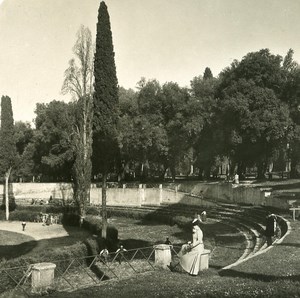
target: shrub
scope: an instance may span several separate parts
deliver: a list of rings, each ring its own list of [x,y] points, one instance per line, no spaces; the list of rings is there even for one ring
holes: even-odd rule
[[[36,215],[39,213],[33,212],[22,210],[16,210],[12,212],[10,212],[9,219],[15,221],[29,221],[27,222],[34,221],[36,217]],[[2,211],[0,213],[0,220],[5,220],[5,213],[6,212]]]
[[[98,236],[101,236],[102,228],[102,222],[100,216],[88,215],[84,218],[83,222],[82,227],[94,234]],[[107,230],[107,238],[111,239],[113,241],[117,241],[118,239],[118,231],[114,226],[108,225]]]
[[[87,230],[88,230],[92,233],[96,235],[100,235],[101,233],[102,223],[100,218],[96,216],[91,215],[87,215],[84,219],[83,222],[82,227]]]
[[[100,212],[99,208],[92,206],[88,207],[87,206],[86,213],[88,215],[99,215],[100,213]]]
[[[89,238],[85,240],[84,243],[86,247],[87,251],[87,256],[93,256],[97,254],[99,254],[100,250],[98,243],[96,240],[96,239]]]
[[[79,226],[80,218],[80,216],[78,214],[74,213],[69,213],[65,212],[64,214],[63,212],[62,220],[61,220],[63,225],[70,226]]]

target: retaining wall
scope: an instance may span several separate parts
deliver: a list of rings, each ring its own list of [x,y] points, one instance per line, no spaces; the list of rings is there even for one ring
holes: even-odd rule
[[[161,186],[158,188],[145,188],[141,184],[139,188],[107,188],[107,205],[125,206],[158,205],[162,203],[179,203],[191,205],[211,206],[219,202],[223,202],[239,204],[262,205],[270,206],[283,209],[288,209],[290,205],[290,200],[282,198],[277,198],[272,196],[271,192],[249,185],[237,185],[229,183],[200,183],[192,182],[178,185],[175,190],[165,189]],[[60,199],[72,199],[73,195],[72,185],[69,183],[11,183],[12,191],[17,201],[24,201],[31,202],[32,199],[42,199],[47,201],[50,197]],[[96,185],[92,185],[90,193],[90,204],[101,205],[101,188],[97,188]],[[0,194],[3,195],[3,185],[0,185]]]

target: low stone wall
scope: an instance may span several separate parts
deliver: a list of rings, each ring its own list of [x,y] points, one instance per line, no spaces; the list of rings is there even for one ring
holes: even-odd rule
[[[53,198],[62,199],[71,199],[73,196],[72,184],[68,183],[11,183],[11,190],[16,200],[21,199],[25,200],[38,199],[49,200],[50,196]],[[0,185],[0,194],[3,195],[3,185]]]
[[[205,207],[214,206],[217,204],[214,200],[206,199],[205,197],[205,199],[199,196],[193,195],[186,193],[176,191],[168,190],[163,190],[163,196],[162,203],[169,204],[183,204],[195,206],[201,206]]]
[[[216,201],[221,201],[235,203],[243,204],[262,205],[266,204],[265,196],[265,192],[257,188],[249,186],[240,185],[228,183],[188,183],[186,184],[179,184],[178,190],[195,195],[199,196]]]
[[[141,191],[140,189],[130,189],[114,188],[110,188],[112,189],[107,189],[107,205],[118,206],[141,206],[142,202],[142,198]],[[102,203],[102,189],[100,188],[93,187],[92,189],[91,187],[90,198],[90,203],[96,205],[101,205]]]
[[[124,206],[159,205],[163,203],[173,204],[178,203],[190,205],[197,205],[205,207],[214,205],[220,202],[235,203],[235,204],[264,205],[284,209],[289,209],[290,205],[290,200],[273,196],[271,191],[262,189],[248,185],[225,183],[202,183],[192,182],[188,183],[180,184],[174,190],[166,189],[161,186],[158,188],[147,188],[142,185],[137,188],[107,188],[107,205]],[[72,185],[69,183],[12,183],[12,190],[17,202],[31,202],[32,199],[41,199],[45,201],[49,200],[50,196],[57,199],[72,199],[73,195]],[[91,204],[101,205],[102,197],[102,190],[95,185],[91,185],[90,200]],[[3,195],[3,185],[0,185],[0,195]]]

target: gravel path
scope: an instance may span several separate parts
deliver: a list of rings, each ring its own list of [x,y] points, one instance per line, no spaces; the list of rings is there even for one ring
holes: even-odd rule
[[[69,235],[67,231],[66,231],[62,225],[58,224],[49,225],[49,226],[38,223],[30,222],[26,224],[26,226],[25,231],[22,231],[22,228],[21,221],[0,221],[0,230],[3,230],[12,232],[16,232],[22,234],[27,235],[37,240],[47,239],[70,236]]]

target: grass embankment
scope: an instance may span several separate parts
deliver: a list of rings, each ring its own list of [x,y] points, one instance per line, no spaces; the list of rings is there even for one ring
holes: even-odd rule
[[[285,238],[281,244],[276,245],[262,254],[226,271],[217,271],[210,269],[201,273],[196,277],[192,277],[186,274],[179,273],[175,273],[165,270],[135,276],[125,280],[117,280],[104,283],[99,287],[94,287],[76,291],[71,293],[53,293],[50,297],[69,297],[76,298],[88,296],[93,297],[173,297],[247,297],[300,297],[300,222],[296,221],[291,224],[291,233]]]

